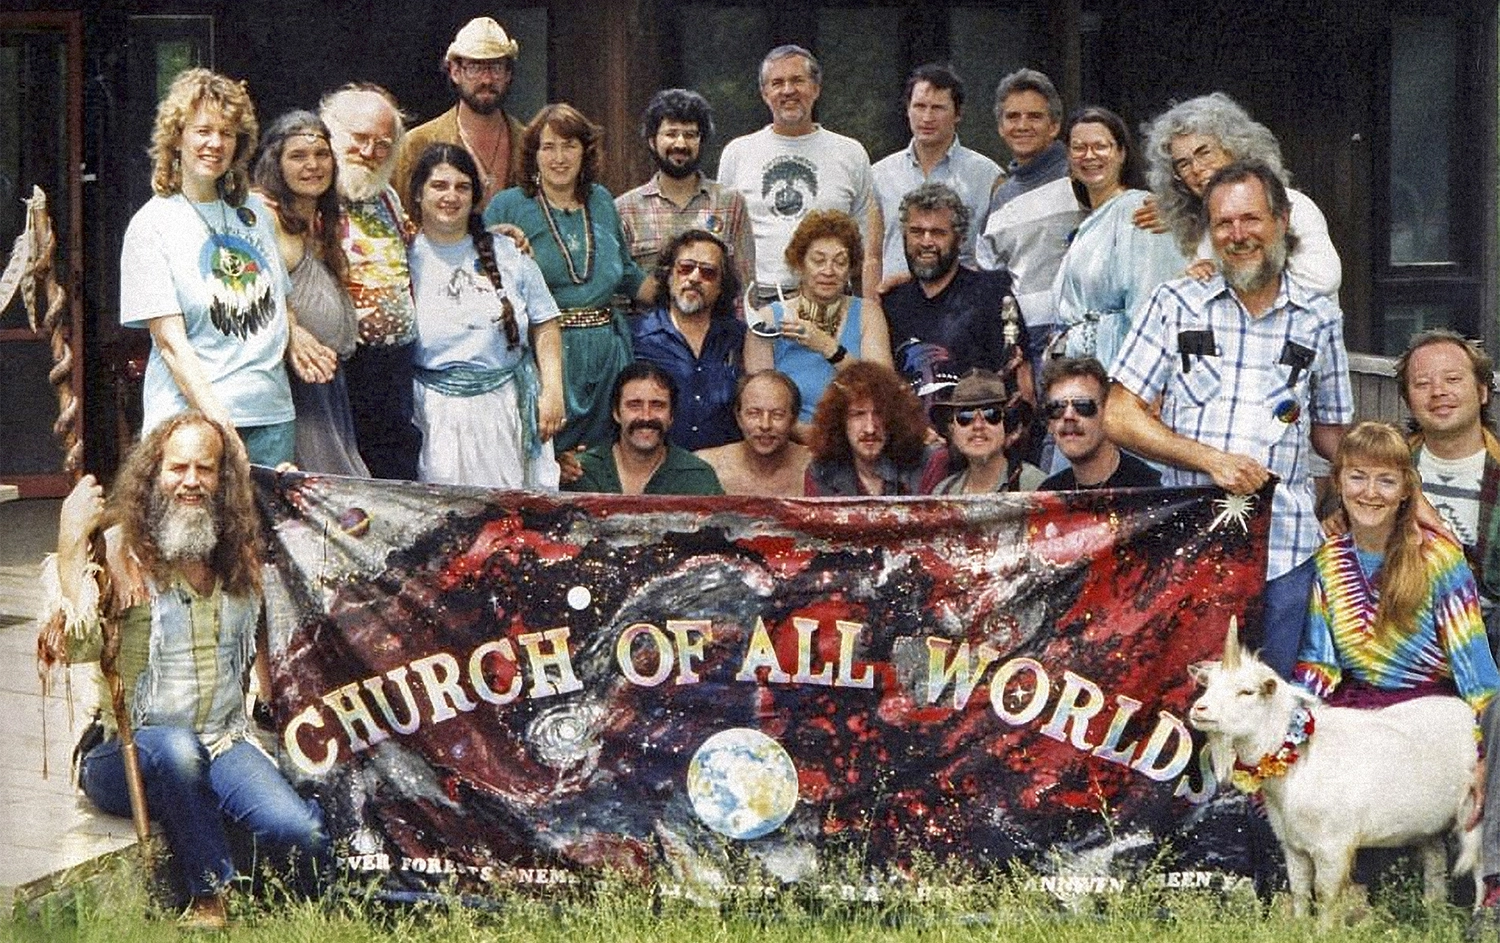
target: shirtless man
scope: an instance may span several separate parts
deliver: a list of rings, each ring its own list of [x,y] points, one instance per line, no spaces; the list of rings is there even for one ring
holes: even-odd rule
[[[811,456],[806,446],[791,441],[790,435],[800,409],[800,395],[796,386],[785,374],[772,370],[765,370],[740,378],[733,403],[734,414],[744,439],[695,453],[715,469],[726,494],[782,497],[803,495],[805,471]]]

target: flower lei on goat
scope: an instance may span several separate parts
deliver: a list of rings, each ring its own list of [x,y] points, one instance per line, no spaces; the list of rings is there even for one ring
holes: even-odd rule
[[[1259,792],[1265,780],[1276,777],[1285,776],[1300,756],[1297,748],[1306,742],[1314,731],[1315,721],[1308,708],[1300,707],[1292,714],[1284,741],[1275,752],[1265,754],[1252,766],[1236,760],[1230,776],[1230,783],[1240,791],[1251,794]]]

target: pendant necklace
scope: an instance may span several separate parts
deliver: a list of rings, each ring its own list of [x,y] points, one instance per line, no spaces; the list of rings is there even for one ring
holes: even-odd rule
[[[583,272],[579,274],[575,261],[564,239],[554,218],[551,206],[542,187],[538,185],[536,197],[542,208],[550,233],[560,249],[571,282],[576,285],[585,284],[591,279],[595,260],[595,247],[592,232],[591,217],[586,199],[581,205],[584,236],[585,261]]]
[[[495,142],[487,159],[481,158],[479,152],[471,143],[462,121],[455,119],[462,145],[473,156],[479,170],[484,194],[489,195],[492,191],[492,183],[496,176],[503,176],[492,171],[492,167],[500,154],[502,139],[501,135],[497,133]]]

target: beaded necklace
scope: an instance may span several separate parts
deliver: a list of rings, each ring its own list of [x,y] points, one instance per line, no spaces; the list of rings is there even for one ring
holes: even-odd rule
[[[576,285],[586,284],[591,278],[595,260],[595,247],[592,232],[591,216],[586,199],[581,203],[584,233],[585,263],[583,273],[579,275],[573,256],[566,243],[553,216],[552,209],[542,187],[538,186],[536,198],[540,204],[551,235],[557,244],[562,255],[571,282]]]

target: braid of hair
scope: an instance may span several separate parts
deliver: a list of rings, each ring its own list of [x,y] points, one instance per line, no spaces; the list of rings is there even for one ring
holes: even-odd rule
[[[480,262],[481,268],[496,290],[501,305],[502,325],[508,349],[515,349],[521,340],[513,306],[508,296],[504,293],[502,279],[494,251],[493,236],[484,227],[480,216],[475,212],[469,216],[469,232]]]

